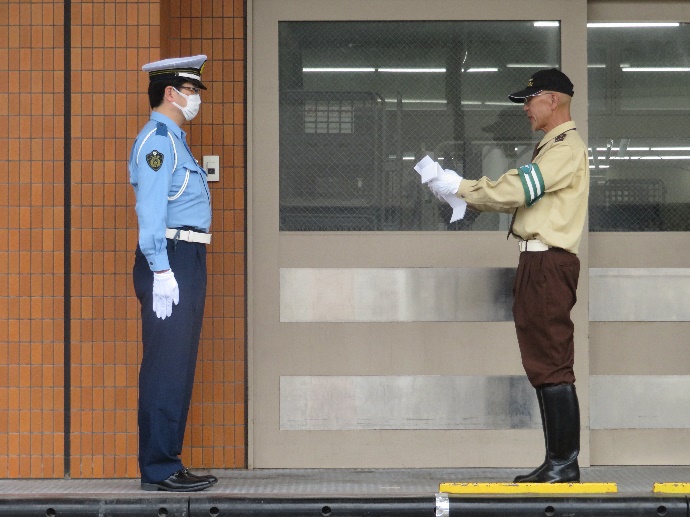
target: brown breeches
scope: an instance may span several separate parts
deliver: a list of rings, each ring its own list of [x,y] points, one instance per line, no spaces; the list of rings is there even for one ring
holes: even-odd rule
[[[573,370],[574,358],[574,326],[569,314],[576,301],[576,291],[579,277],[580,263],[577,256],[564,250],[554,248],[541,252],[521,252],[513,290],[514,297],[513,314],[523,366],[530,382],[535,387],[550,384],[575,383],[575,378]]]

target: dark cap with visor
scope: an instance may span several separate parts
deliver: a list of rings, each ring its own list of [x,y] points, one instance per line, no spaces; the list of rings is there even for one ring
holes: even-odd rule
[[[573,85],[569,78],[564,73],[559,70],[554,68],[537,71],[528,81],[527,87],[509,95],[509,99],[516,103],[524,103],[526,98],[533,96],[543,91],[550,91],[563,93],[572,97],[574,94]]]

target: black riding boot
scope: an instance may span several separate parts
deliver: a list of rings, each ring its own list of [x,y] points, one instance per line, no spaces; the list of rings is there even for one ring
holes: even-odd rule
[[[544,409],[542,395],[541,391],[543,387],[537,387],[536,392],[539,408],[545,445],[545,450],[546,452],[544,461],[541,465],[528,474],[516,476],[514,480],[515,483],[525,482],[526,479],[535,477],[540,471],[546,467],[548,463],[549,449],[548,440],[546,430],[544,414]]]
[[[544,423],[546,433],[547,453],[546,464],[537,470],[531,475],[524,478],[519,482],[547,483],[578,482],[580,478],[579,468],[577,459],[580,447],[580,420],[578,400],[574,384],[553,385],[541,388]]]

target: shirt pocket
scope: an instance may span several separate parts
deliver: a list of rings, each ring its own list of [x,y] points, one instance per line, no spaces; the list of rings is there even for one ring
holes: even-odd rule
[[[200,167],[194,162],[186,162],[179,165],[174,172],[172,177],[171,184],[168,196],[169,201],[177,200],[185,192],[193,195],[199,192],[199,186],[201,182],[200,175]]]

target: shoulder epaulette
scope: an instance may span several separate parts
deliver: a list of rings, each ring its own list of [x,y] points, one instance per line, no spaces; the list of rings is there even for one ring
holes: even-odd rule
[[[166,124],[162,122],[157,122],[156,135],[157,136],[167,136],[168,132],[168,129]]]

